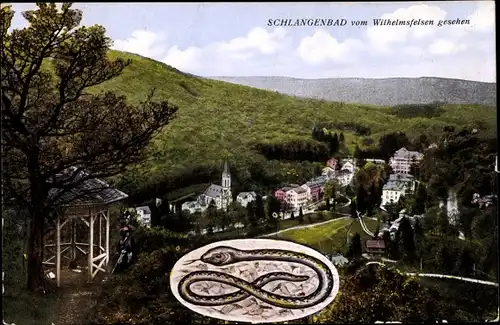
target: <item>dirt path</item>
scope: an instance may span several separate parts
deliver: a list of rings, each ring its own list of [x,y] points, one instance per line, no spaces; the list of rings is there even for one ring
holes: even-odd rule
[[[92,294],[99,290],[100,278],[96,279],[93,284],[88,284],[86,280],[86,276],[85,272],[79,273],[69,270],[61,270],[61,286],[58,299],[55,321],[54,325],[79,325],[85,318],[85,313],[91,302]]]

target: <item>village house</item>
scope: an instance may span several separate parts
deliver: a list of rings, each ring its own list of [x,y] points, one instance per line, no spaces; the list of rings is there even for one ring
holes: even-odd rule
[[[324,168],[323,168],[322,172],[322,176],[324,176],[328,178],[328,179],[332,179],[335,176],[336,172],[334,169],[328,166]]]
[[[342,267],[347,264],[348,264],[349,260],[347,258],[340,254],[334,254],[336,255],[332,255],[331,258],[330,257],[332,263],[337,267]]]
[[[384,206],[390,203],[397,203],[402,195],[403,197],[407,190],[407,186],[406,184],[402,182],[393,181],[389,181],[384,185],[382,193],[382,199],[381,206]]]
[[[435,143],[433,143],[429,145],[427,149],[437,149],[438,147],[439,146]]]
[[[473,198],[471,202],[473,204],[478,204],[480,208],[487,207],[488,207],[493,204],[494,200],[498,197],[495,195],[489,195],[482,197],[477,193],[473,193]]]
[[[201,213],[205,211],[207,207],[206,205],[202,206],[198,201],[187,201],[182,204],[181,209],[183,211],[187,211],[191,214],[197,213],[197,212]]]
[[[397,182],[402,183],[405,185],[407,189],[411,191],[415,191],[416,185],[415,177],[409,174],[395,173],[389,175],[389,182]]]
[[[416,151],[410,151],[403,147],[395,152],[394,156],[390,160],[390,165],[392,168],[394,173],[410,174],[410,169],[412,164],[418,162],[423,158],[423,154]]]
[[[332,158],[327,161],[326,166],[329,167],[335,171],[337,166],[337,160],[334,158]]]
[[[342,164],[341,170],[347,170],[351,172],[352,173],[356,172],[355,171],[356,166],[354,162],[350,159],[347,160],[346,159],[343,165]]]
[[[136,214],[137,212],[138,221],[141,225],[147,228],[150,228],[151,226],[151,211],[149,207],[150,206],[141,206],[135,208]]]
[[[279,201],[284,202],[285,202],[286,198],[285,193],[286,192],[285,190],[281,188],[281,189],[276,190],[274,193],[274,195]]]
[[[370,162],[374,164],[382,165],[385,164],[385,160],[381,159],[376,159],[369,158],[365,159],[366,162]]]
[[[306,196],[308,201],[311,200],[311,189],[308,185],[307,183],[304,184],[299,187],[305,190],[306,190]]]
[[[338,172],[337,173],[336,178],[340,185],[342,186],[346,186],[350,184],[351,183],[354,176],[354,172],[348,169],[343,169]]]
[[[307,204],[307,191],[301,187],[296,187],[286,192],[286,202],[291,206],[293,210],[299,210],[299,209]]]
[[[384,240],[380,239],[373,239],[371,240],[367,240],[365,244],[366,249],[367,253],[377,255],[383,254],[385,250],[385,244]]]
[[[236,199],[236,200],[241,206],[246,207],[247,207],[248,203],[249,203],[256,200],[257,196],[255,192],[251,191],[253,192],[243,192],[239,193]]]

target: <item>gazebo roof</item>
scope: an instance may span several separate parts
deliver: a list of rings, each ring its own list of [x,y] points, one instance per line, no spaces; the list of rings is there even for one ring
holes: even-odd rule
[[[66,207],[87,207],[92,206],[105,205],[122,200],[128,197],[128,195],[121,191],[112,187],[105,182],[97,178],[93,178],[81,181],[84,178],[89,177],[88,173],[82,170],[80,170],[72,182],[82,182],[64,193],[57,199],[55,203]],[[74,166],[60,173],[59,177],[71,177],[71,175],[78,171]],[[60,189],[52,189],[49,195],[53,197],[60,193]]]

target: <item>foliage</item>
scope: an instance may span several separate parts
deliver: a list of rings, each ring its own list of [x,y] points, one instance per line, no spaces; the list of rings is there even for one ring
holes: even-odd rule
[[[399,105],[392,107],[392,113],[397,116],[404,118],[426,117],[427,118],[440,116],[444,111],[442,107],[444,103],[434,102],[436,103],[422,104],[411,104]]]
[[[269,160],[279,159],[279,160],[302,161],[309,161],[313,162],[318,161],[326,161],[329,156],[329,148],[323,144],[312,142],[294,140],[281,143],[259,143],[253,146],[254,150],[261,154]]]
[[[339,293],[334,302],[313,318],[315,324],[336,323],[340,324],[353,323],[369,323],[395,321],[400,321],[404,323],[420,322],[433,323],[445,320],[449,322],[471,321],[482,322],[486,317],[487,311],[496,308],[493,290],[488,290],[487,298],[478,293],[484,288],[468,284],[448,283],[441,280],[429,280],[425,282],[413,277],[407,277],[395,271],[371,265],[360,269],[341,282]],[[492,303],[486,299],[493,299]]]
[[[304,222],[304,216],[302,208],[302,205],[299,209],[298,220],[300,225],[301,224]]]
[[[495,160],[496,148],[496,138],[482,137],[477,133],[467,128],[456,130],[451,129],[447,129],[445,140],[438,148],[431,151],[426,154],[421,162],[419,167],[420,179],[427,183],[428,187],[434,195],[440,198],[445,198],[448,194],[448,190],[454,190],[458,197],[464,197],[463,202],[468,202],[469,206],[473,193],[478,193],[481,195],[488,195],[495,192],[495,174],[493,168]]]
[[[363,249],[362,250],[361,236],[357,232],[351,239],[351,240],[346,257],[352,260],[359,260],[361,257]]]

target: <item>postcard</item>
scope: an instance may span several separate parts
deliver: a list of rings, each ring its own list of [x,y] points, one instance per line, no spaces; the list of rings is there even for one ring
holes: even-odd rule
[[[495,6],[494,1],[428,2],[243,3],[6,3],[1,6],[2,200],[4,324],[103,325],[275,323],[324,324],[499,322],[497,193],[498,189]]]

